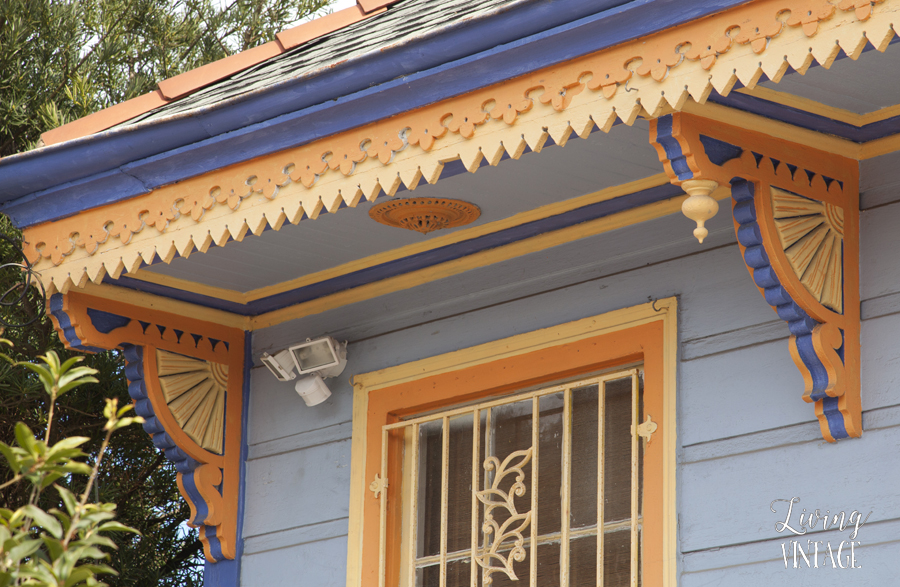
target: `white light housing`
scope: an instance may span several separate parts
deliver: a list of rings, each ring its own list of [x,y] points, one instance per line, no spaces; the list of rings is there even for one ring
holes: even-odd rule
[[[346,344],[341,344],[329,336],[314,340],[308,340],[303,343],[291,346],[288,350],[300,375],[315,373],[325,378],[339,375],[346,365]]]
[[[295,385],[295,390],[305,402],[307,406],[315,406],[327,400],[332,394],[320,375],[316,374],[303,376],[299,378]]]
[[[289,381],[296,378],[294,371],[295,365],[292,359],[289,350],[284,350],[272,356],[267,353],[263,353],[261,357],[261,361],[279,381]]]

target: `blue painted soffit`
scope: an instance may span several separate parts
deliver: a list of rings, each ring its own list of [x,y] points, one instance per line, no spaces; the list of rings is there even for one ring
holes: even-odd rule
[[[156,188],[249,159],[293,147],[568,60],[742,4],[748,0],[706,0],[688,3],[684,0],[537,0],[390,50],[376,52],[341,64],[310,78],[293,80],[189,114],[123,127],[0,160],[0,210],[21,227],[69,216],[83,210],[140,195]]]
[[[106,277],[103,282],[246,316],[254,316],[330,295],[349,289],[468,256],[481,251],[506,245],[545,233],[558,230],[627,210],[683,195],[682,189],[669,183],[650,188],[509,228],[346,274],[330,279],[259,299],[243,304],[123,276],[116,280]]]

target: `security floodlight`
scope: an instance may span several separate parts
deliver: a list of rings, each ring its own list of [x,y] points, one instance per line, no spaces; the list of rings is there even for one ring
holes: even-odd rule
[[[326,337],[312,340],[292,346],[288,349],[299,374],[301,375],[315,373],[324,378],[337,376],[342,372],[346,364],[346,343],[342,344],[330,337]]]
[[[283,350],[273,355],[264,352],[261,357],[262,362],[279,381],[289,381],[296,378],[294,371],[295,366],[289,350]]]
[[[347,342],[339,343],[331,337],[322,337],[292,346],[273,355],[263,353],[260,360],[279,381],[288,381],[296,379],[295,390],[309,407],[317,405],[330,398],[331,392],[322,379],[337,376],[343,371],[347,363],[346,354]],[[299,372],[300,378],[295,373],[295,368]]]
[[[311,374],[299,378],[295,385],[295,390],[305,402],[307,406],[315,406],[330,398],[331,392],[319,374]]]

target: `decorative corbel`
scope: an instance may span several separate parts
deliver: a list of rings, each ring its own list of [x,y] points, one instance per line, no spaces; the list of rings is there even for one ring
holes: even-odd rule
[[[814,404],[824,439],[830,441],[861,436],[860,371],[860,347],[858,167],[855,161],[741,128],[677,112],[651,121],[650,138],[672,182],[692,194],[685,202],[685,214],[698,221],[697,237],[712,208],[705,199],[688,203],[695,197],[708,197],[714,184],[731,187],[733,219],[742,257],[761,294],[790,328],[789,350],[805,381],[804,400]]]
[[[116,348],[123,350],[130,393],[138,414],[145,418],[144,429],[151,435],[153,442],[176,465],[178,488],[192,510],[189,525],[199,528],[206,558],[210,563],[236,558],[242,436],[244,333],[240,330],[70,291],[52,296],[49,303],[50,314],[59,335],[67,347],[80,351],[94,352]]]

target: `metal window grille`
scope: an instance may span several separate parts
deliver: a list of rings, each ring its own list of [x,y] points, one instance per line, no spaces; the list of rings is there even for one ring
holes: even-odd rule
[[[638,587],[640,583],[641,489],[642,478],[641,373],[635,368],[408,419],[382,427],[382,481],[391,473],[402,482],[399,549],[391,549],[391,557],[399,551],[399,586],[404,587],[584,587]],[[388,494],[381,490],[380,586],[386,586]],[[388,447],[391,437],[403,442],[402,471],[389,471]]]

